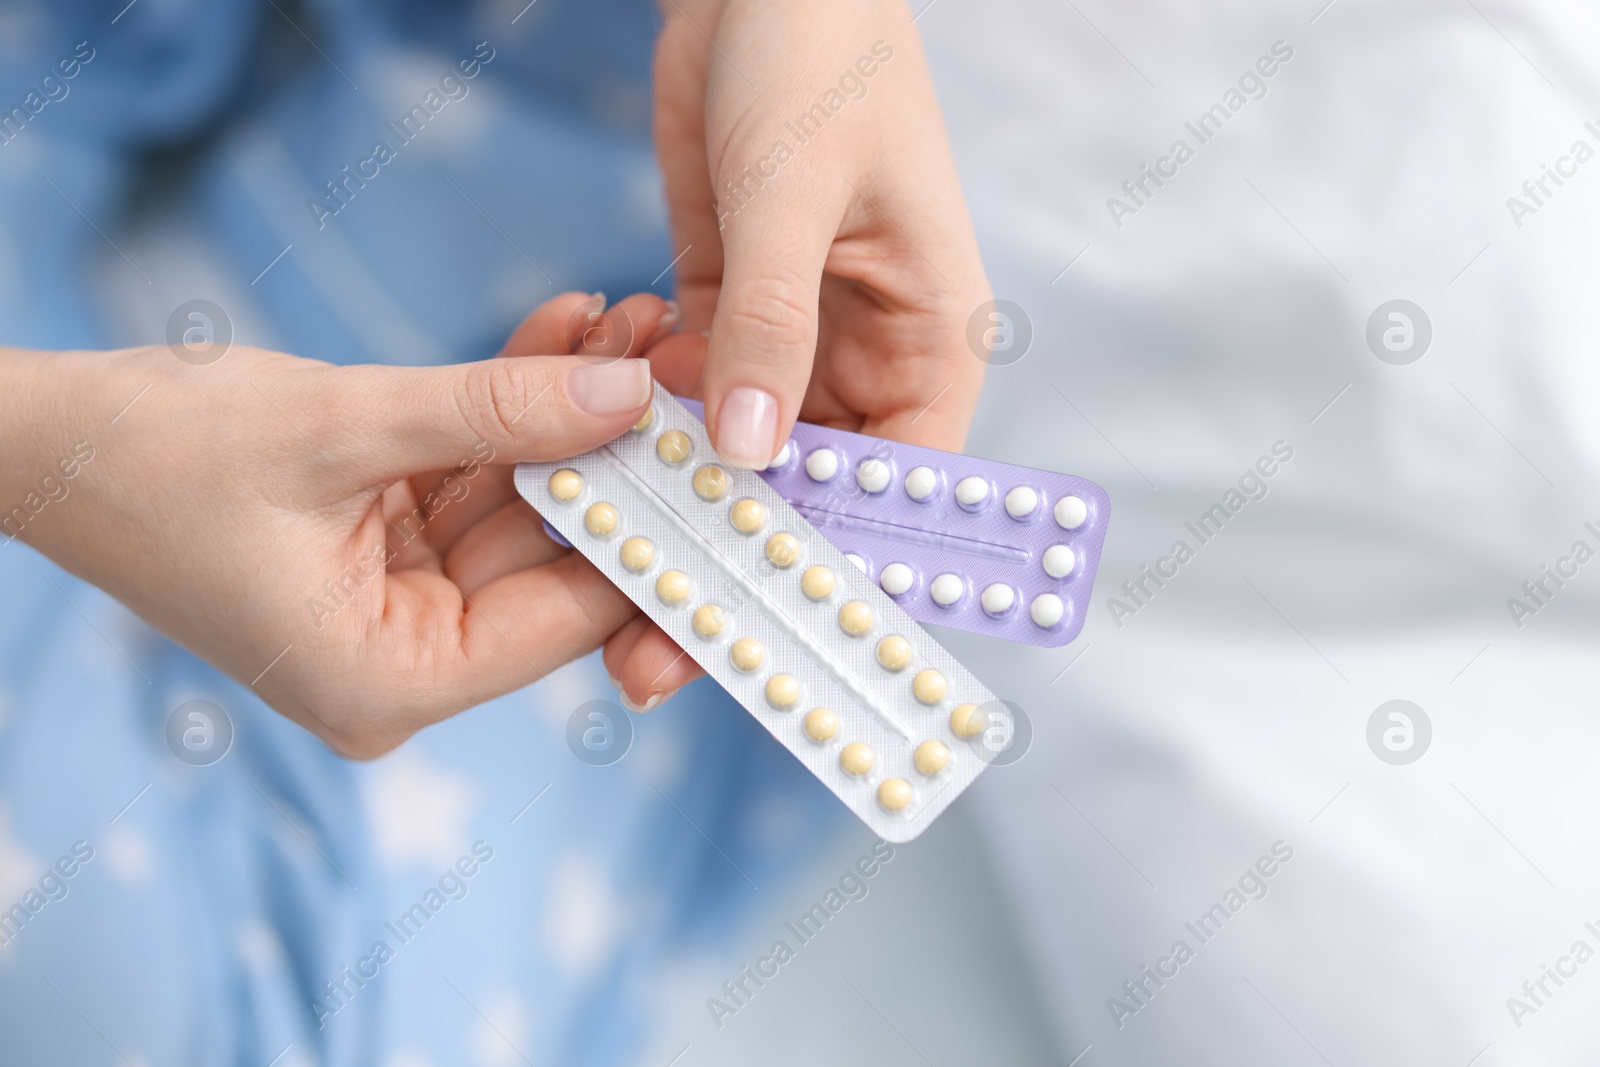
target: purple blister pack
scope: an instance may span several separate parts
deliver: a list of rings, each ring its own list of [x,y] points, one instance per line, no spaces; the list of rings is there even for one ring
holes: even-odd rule
[[[1103,488],[1084,479],[798,422],[789,441],[762,477],[917,621],[1040,646],[1056,647],[1073,641],[1084,625],[1110,514],[1110,500]],[[683,399],[684,406],[703,420],[703,404]]]
[[[1110,514],[1110,499],[1102,487],[1078,477],[1002,463],[800,422],[763,478],[917,621],[1045,647],[1058,647],[1072,641],[1084,626]],[[703,404],[680,397],[688,411],[703,420]],[[546,521],[544,530],[562,545],[568,542]]]

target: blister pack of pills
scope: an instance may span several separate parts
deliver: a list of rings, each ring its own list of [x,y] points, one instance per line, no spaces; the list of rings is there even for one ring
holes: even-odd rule
[[[890,441],[798,422],[789,441],[762,477],[917,621],[1048,647],[1064,645],[1077,637],[1085,622],[1110,513],[1109,497],[1100,486],[1081,478]],[[702,404],[685,400],[684,407],[703,418]]]
[[[634,429],[601,448],[566,461],[518,465],[515,480],[519,493],[769,730],[883,839],[902,843],[920,834],[986,767],[981,739],[994,696],[758,474],[721,463],[699,418],[658,385],[651,411]]]

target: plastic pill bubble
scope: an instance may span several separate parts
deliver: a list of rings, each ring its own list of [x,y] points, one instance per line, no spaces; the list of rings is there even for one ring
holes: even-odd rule
[[[839,466],[839,457],[832,449],[820,448],[811,452],[807,457],[805,463],[806,470],[811,479],[818,482],[825,482],[836,476]]]
[[[796,537],[788,533],[779,533],[768,539],[765,549],[768,560],[777,567],[787,568],[798,560],[800,553],[800,546]]]
[[[776,674],[769,679],[765,687],[765,695],[769,704],[781,710],[788,710],[798,701],[800,694],[800,685],[793,676],[786,674]]]
[[[663,461],[673,464],[680,463],[688,457],[692,447],[690,439],[682,430],[667,430],[658,440],[656,448],[658,455]]]
[[[803,721],[803,728],[808,737],[819,743],[829,741],[837,734],[839,723],[838,717],[831,709],[824,707],[817,707],[808,712]]]
[[[919,702],[928,705],[935,705],[943,700],[947,692],[948,684],[945,678],[939,671],[929,668],[918,672],[913,681],[913,694]]]
[[[892,671],[900,671],[908,665],[911,655],[910,643],[900,635],[887,636],[879,643],[876,653],[878,661],[885,669]]]
[[[1059,624],[1065,611],[1062,600],[1054,594],[1046,593],[1035,598],[1030,607],[1030,615],[1035,624],[1043,628],[1049,628]]]
[[[846,603],[839,611],[839,624],[844,631],[853,636],[861,636],[871,629],[873,622],[873,612],[869,605],[862,601],[857,600]]]
[[[576,498],[582,491],[584,482],[581,476],[574,470],[564,468],[552,473],[549,482],[549,490],[552,497],[559,501],[568,502]]]
[[[736,530],[742,533],[749,534],[757,532],[765,526],[767,519],[766,507],[758,501],[747,497],[736,502],[730,510],[730,521]]]
[[[969,476],[960,480],[956,485],[955,494],[959,503],[970,508],[981,504],[987,499],[989,492],[989,484],[979,476]]]
[[[648,429],[653,424],[655,417],[654,407],[650,408],[632,428],[635,431],[642,432]]]
[[[880,584],[884,591],[893,596],[902,595],[911,589],[914,579],[914,575],[910,567],[904,563],[896,562],[884,567],[880,575]]]
[[[697,634],[704,638],[713,638],[722,632],[726,625],[726,613],[721,606],[713,604],[706,604],[696,609],[692,618],[692,624]]]
[[[1045,572],[1053,578],[1061,579],[1071,574],[1076,564],[1076,558],[1072,550],[1064,545],[1055,545],[1045,551],[1042,561]]]
[[[982,732],[986,724],[986,716],[977,704],[964,703],[957,706],[952,712],[950,718],[951,729],[958,737],[971,738]]]
[[[1081,498],[1074,496],[1066,496],[1059,500],[1054,507],[1054,517],[1057,524],[1064,529],[1075,530],[1087,520],[1087,505]]]
[[[981,595],[981,603],[984,610],[991,615],[1000,615],[1010,610],[1015,602],[1015,592],[1010,586],[1003,583],[993,583],[985,588]]]
[[[646,570],[654,560],[655,550],[653,543],[644,537],[635,536],[629,538],[622,543],[620,550],[620,557],[624,566],[637,573]]]
[[[721,499],[726,495],[728,487],[728,476],[720,466],[708,465],[697,469],[692,479],[694,491],[702,500],[713,502]]]
[[[858,485],[868,493],[878,493],[887,488],[891,474],[888,465],[874,457],[861,461],[856,470],[856,480]]]
[[[825,599],[833,593],[835,586],[835,576],[828,567],[818,565],[807,568],[802,575],[801,582],[802,590],[807,597],[815,601]]]
[[[909,471],[904,482],[907,494],[914,500],[921,502],[927,500],[937,490],[937,475],[932,469],[926,466],[919,466]]]
[[[864,573],[868,572],[868,566],[864,558],[857,554],[853,553],[847,553],[845,558],[860,571]]]
[[[793,445],[787,441],[766,469],[769,470],[775,470],[787,465],[793,452]]]
[[[604,537],[615,531],[620,520],[617,510],[611,503],[600,502],[590,506],[585,513],[585,526],[589,533],[598,537]]]
[[[765,658],[765,650],[757,639],[750,637],[744,637],[735,642],[730,649],[730,662],[738,669],[745,672],[754,671],[761,666]]]
[[[960,577],[950,572],[936,577],[931,584],[930,589],[931,598],[939,605],[945,607],[951,606],[961,599],[965,588],[964,583]]]
[[[1008,514],[1013,518],[1021,519],[1026,517],[1034,512],[1038,505],[1038,493],[1032,488],[1025,486],[1018,486],[1009,491],[1005,498],[1005,506]]]
[[[930,777],[938,774],[948,766],[950,755],[948,747],[938,740],[928,740],[920,744],[914,751],[914,763],[919,773]]]
[[[891,777],[882,782],[877,791],[878,802],[886,811],[897,812],[903,809],[910,803],[913,793],[910,783],[899,777]]]
[[[859,777],[869,773],[875,764],[875,754],[870,746],[862,742],[853,742],[842,748],[839,759],[840,766],[846,773]]]
[[[687,599],[691,591],[690,580],[684,572],[677,570],[667,570],[659,576],[656,585],[657,596],[664,602],[670,604],[678,604]]]

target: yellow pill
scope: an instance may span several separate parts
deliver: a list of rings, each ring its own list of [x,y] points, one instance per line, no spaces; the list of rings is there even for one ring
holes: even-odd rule
[[[686,459],[691,451],[691,442],[687,434],[679,430],[669,430],[662,434],[657,443],[656,449],[659,457],[665,462],[674,464],[679,463]]]
[[[620,547],[620,558],[625,567],[637,573],[646,570],[653,562],[655,551],[653,543],[644,537],[634,536],[625,540]]]
[[[820,743],[830,740],[837,734],[839,723],[838,717],[831,709],[824,707],[817,707],[808,712],[802,724],[806,733],[813,741]]]
[[[913,681],[913,692],[917,700],[924,704],[931,705],[937,704],[943,700],[947,692],[947,681],[939,671],[930,668],[918,672]]]
[[[638,422],[632,427],[633,430],[641,432],[646,430],[653,424],[655,416],[653,407],[648,409]]]
[[[838,618],[841,628],[847,633],[853,636],[861,636],[871,629],[873,622],[873,614],[869,605],[861,600],[847,602],[840,610]]]
[[[713,604],[706,604],[697,609],[692,618],[692,624],[697,634],[705,638],[715,637],[722,632],[726,625],[726,613],[721,606]]]
[[[735,642],[730,650],[730,661],[736,669],[745,672],[754,671],[761,666],[765,658],[765,650],[759,641],[749,636]]]
[[[657,596],[664,602],[670,604],[678,604],[687,599],[691,591],[691,584],[686,574],[677,570],[667,570],[659,576],[656,585]]]
[[[829,567],[818,565],[807,568],[803,573],[801,581],[802,589],[806,596],[813,600],[823,600],[831,595],[835,587],[835,576]]]
[[[877,791],[877,799],[882,807],[891,812],[897,812],[903,809],[910,803],[913,793],[910,783],[899,777],[891,777],[882,782]]]
[[[869,773],[875,764],[875,754],[870,746],[862,742],[852,742],[844,747],[840,754],[839,760],[841,768],[847,773],[858,777]]]
[[[938,774],[948,766],[950,754],[946,745],[936,740],[927,740],[920,744],[914,752],[914,763],[919,773],[930,777]]]
[[[768,539],[765,549],[767,557],[771,563],[780,568],[787,568],[798,560],[800,553],[800,547],[797,537],[788,533],[778,533]]]
[[[576,498],[581,492],[584,484],[583,479],[575,470],[564,468],[553,473],[549,480],[549,491],[553,498],[560,501],[567,502]]]
[[[985,716],[977,704],[965,703],[957,706],[951,713],[950,724],[952,730],[958,737],[971,738],[981,733],[985,725]]]
[[[800,695],[800,685],[793,676],[786,674],[776,674],[769,679],[765,688],[766,699],[771,705],[782,710],[790,709],[798,700]]]
[[[749,534],[757,532],[766,525],[766,507],[754,499],[744,498],[735,503],[730,512],[730,520],[733,526],[742,533]]]
[[[590,506],[585,513],[585,526],[592,535],[599,537],[607,536],[616,530],[619,522],[619,515],[617,509],[609,503],[601,502]]]
[[[890,671],[899,671],[906,667],[910,660],[911,650],[908,640],[896,635],[883,638],[877,648],[877,658],[881,666]]]
[[[714,465],[707,465],[698,469],[692,478],[694,491],[702,499],[709,502],[720,500],[727,494],[728,478],[724,469]]]

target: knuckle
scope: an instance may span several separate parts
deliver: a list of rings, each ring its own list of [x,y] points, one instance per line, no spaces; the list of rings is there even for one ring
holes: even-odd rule
[[[463,380],[457,401],[462,417],[469,429],[482,439],[491,443],[504,444],[514,440],[519,422],[535,397],[532,391],[533,377],[514,359],[493,359],[474,365]]]
[[[817,301],[806,296],[806,289],[795,279],[778,277],[755,282],[742,294],[739,303],[729,310],[730,324],[739,337],[741,355],[754,360],[775,363],[783,362],[792,357],[795,349],[807,349],[813,344]]]

